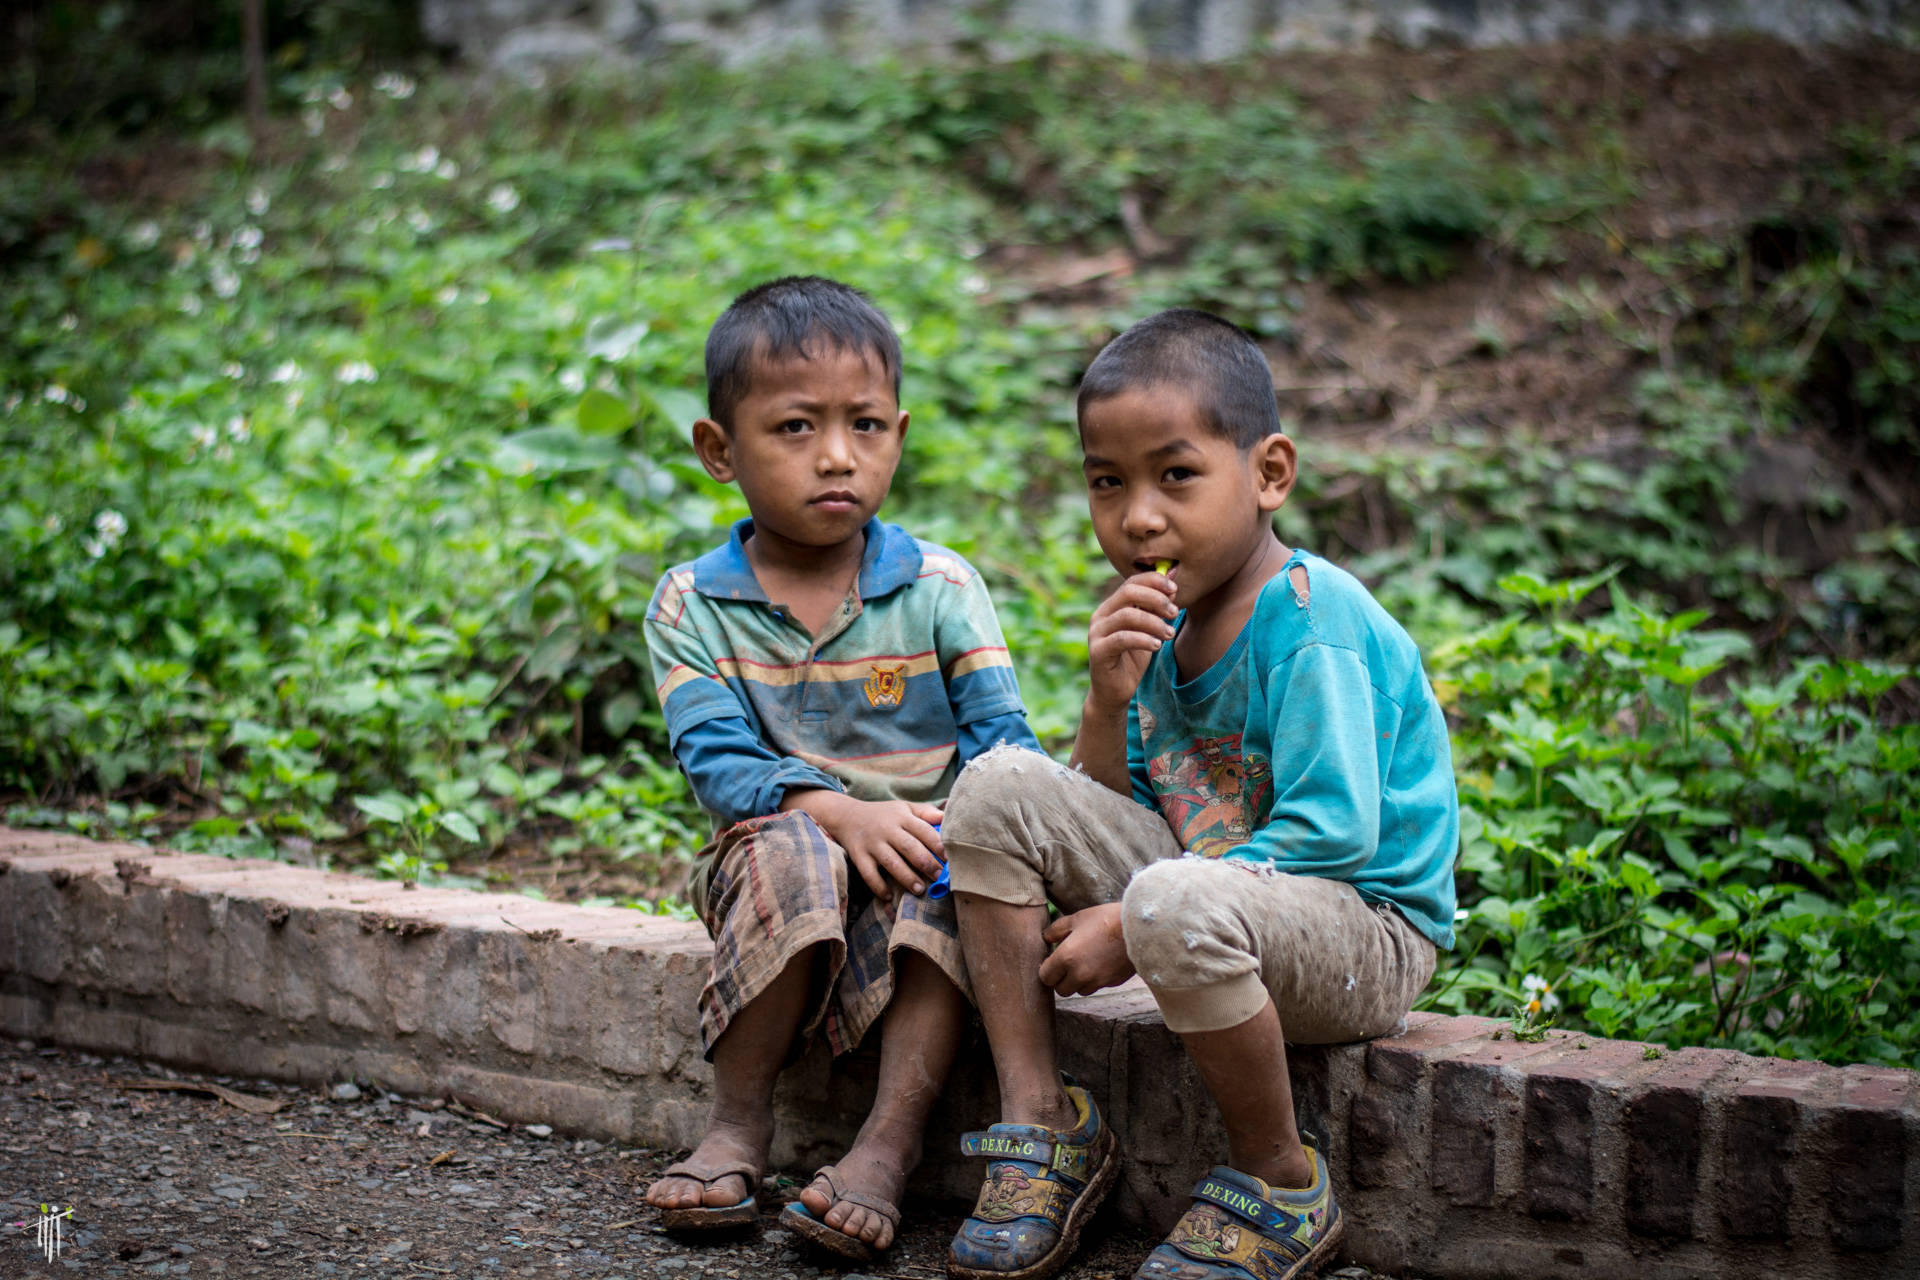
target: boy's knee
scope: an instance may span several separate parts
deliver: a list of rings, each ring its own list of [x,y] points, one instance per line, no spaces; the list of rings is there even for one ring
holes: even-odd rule
[[[1022,815],[1028,813],[1058,786],[1061,766],[1043,754],[1024,748],[1001,746],[976,757],[958,776],[947,803],[941,829],[944,842],[962,847],[989,848],[1005,847],[1009,828],[1024,829],[1027,825]]]
[[[1231,956],[1247,955],[1252,942],[1232,906],[1237,870],[1217,862],[1182,857],[1149,864],[1134,875],[1122,899],[1124,940],[1130,960],[1150,984],[1180,987],[1200,985],[1211,979],[1211,971]]]

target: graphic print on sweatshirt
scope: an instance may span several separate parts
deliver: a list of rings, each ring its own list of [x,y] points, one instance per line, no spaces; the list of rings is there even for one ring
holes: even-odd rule
[[[1242,754],[1243,733],[1198,739],[1152,757],[1148,766],[1149,779],[1161,811],[1183,848],[1205,857],[1217,857],[1249,840],[1270,809],[1273,801],[1273,779],[1269,760],[1258,753]]]

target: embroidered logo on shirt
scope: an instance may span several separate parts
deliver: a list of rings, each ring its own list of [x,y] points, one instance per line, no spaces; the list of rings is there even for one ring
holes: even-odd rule
[[[892,708],[900,705],[906,684],[905,671],[907,667],[903,664],[888,669],[877,665],[870,666],[870,674],[864,682],[863,690],[869,705],[875,708]]]

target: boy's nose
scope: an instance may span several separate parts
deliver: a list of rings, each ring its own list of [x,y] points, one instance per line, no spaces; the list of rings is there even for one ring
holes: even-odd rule
[[[852,470],[854,463],[854,451],[849,433],[840,429],[829,429],[822,433],[820,446],[816,458],[817,468],[824,473],[838,473]]]
[[[1147,498],[1128,503],[1123,514],[1123,529],[1128,536],[1138,539],[1155,535],[1165,530],[1165,520],[1156,503]]]

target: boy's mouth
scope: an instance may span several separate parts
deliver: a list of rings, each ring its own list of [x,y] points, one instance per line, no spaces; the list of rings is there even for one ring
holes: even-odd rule
[[[859,502],[858,496],[851,492],[842,490],[823,493],[810,500],[810,505],[831,510],[845,510],[858,508]]]
[[[1165,557],[1137,558],[1133,563],[1137,573],[1155,572],[1170,574],[1180,561]]]

